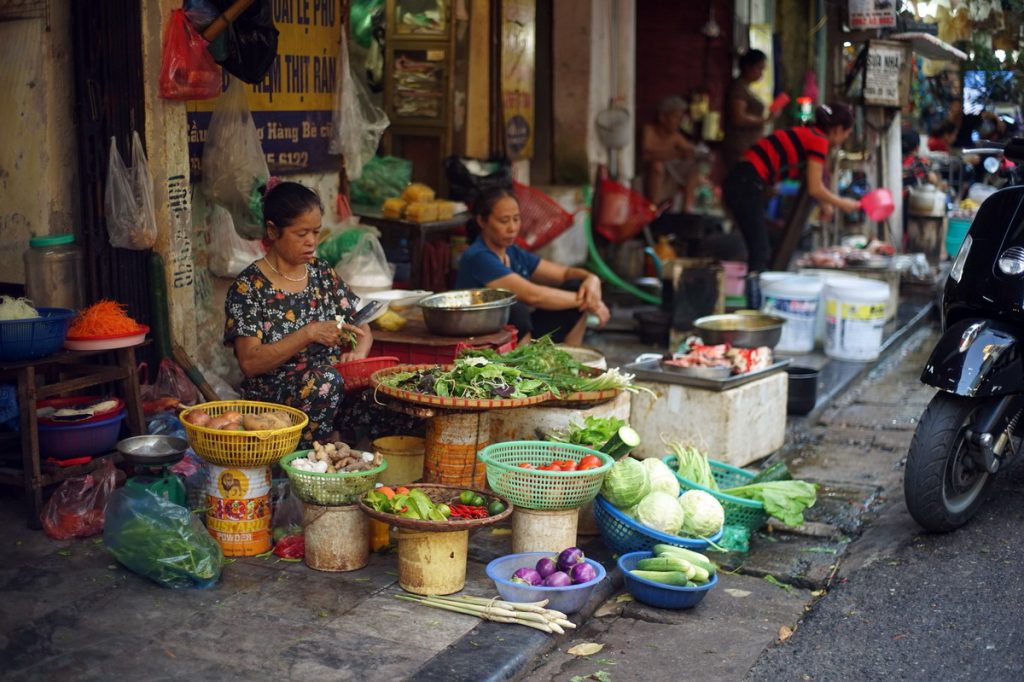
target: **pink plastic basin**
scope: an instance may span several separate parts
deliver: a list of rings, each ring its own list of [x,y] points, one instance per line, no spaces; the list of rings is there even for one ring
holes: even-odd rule
[[[895,207],[892,193],[887,188],[879,188],[868,193],[861,199],[861,207],[865,212],[868,218],[873,221],[882,221],[888,218],[893,212]]]

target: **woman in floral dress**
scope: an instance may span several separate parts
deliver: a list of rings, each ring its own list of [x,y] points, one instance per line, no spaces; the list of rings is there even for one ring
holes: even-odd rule
[[[302,435],[302,445],[309,446],[313,440],[324,440],[332,434],[343,395],[344,382],[333,364],[367,357],[373,341],[369,326],[339,325],[335,316],[347,318],[355,313],[359,300],[340,280],[330,264],[315,256],[323,213],[323,205],[315,192],[295,182],[281,182],[266,191],[263,200],[267,254],[241,272],[229,289],[225,302],[226,322],[223,342],[232,346],[244,377],[242,391],[244,398],[288,405],[306,412],[310,422]]]

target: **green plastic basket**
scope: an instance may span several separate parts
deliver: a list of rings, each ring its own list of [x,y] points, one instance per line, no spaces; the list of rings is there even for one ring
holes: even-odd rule
[[[729,495],[700,485],[678,474],[678,459],[674,454],[661,458],[675,473],[682,488],[702,490],[714,496],[722,504],[725,514],[725,525],[746,527],[751,533],[757,530],[766,523],[768,517],[762,502]],[[709,460],[712,475],[720,488],[729,489],[747,484],[756,476],[750,472],[713,460]]]
[[[477,456],[486,466],[487,481],[491,489],[510,500],[514,506],[533,510],[550,511],[578,508],[594,499],[600,490],[606,473],[615,461],[608,455],[579,445],[544,441],[511,441],[487,446]],[[578,462],[588,454],[601,458],[602,466],[584,471],[557,472],[522,468],[519,463],[527,463],[537,466],[550,464],[554,460],[572,460]]]
[[[289,477],[293,494],[302,501],[311,504],[325,506],[339,506],[357,503],[366,493],[372,490],[380,475],[387,467],[386,461],[382,460],[380,465],[370,470],[357,472],[325,473],[308,472],[289,466],[293,460],[307,455],[310,450],[301,450],[285,456],[280,461],[280,465]]]

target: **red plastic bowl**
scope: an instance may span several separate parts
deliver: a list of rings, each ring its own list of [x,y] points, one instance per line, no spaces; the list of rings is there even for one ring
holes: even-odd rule
[[[887,219],[893,212],[895,207],[892,193],[887,188],[880,188],[867,193],[861,200],[861,206],[870,220],[875,221],[882,221]]]
[[[43,418],[38,419],[38,425],[54,426],[85,425],[108,419],[116,414],[123,413],[125,409],[124,403],[120,398],[111,397],[116,403],[115,407],[103,412],[98,413],[87,419],[73,422]],[[40,408],[51,407],[57,410],[65,408],[72,408],[98,402],[106,398],[100,396],[76,396],[72,397],[39,400],[36,404],[37,412]]]

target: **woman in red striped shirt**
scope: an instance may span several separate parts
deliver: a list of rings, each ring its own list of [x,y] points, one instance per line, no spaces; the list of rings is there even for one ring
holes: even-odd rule
[[[766,201],[765,190],[785,178],[804,178],[809,195],[820,202],[851,213],[859,208],[859,202],[833,194],[823,183],[823,169],[830,145],[842,145],[853,129],[853,113],[849,106],[842,104],[820,105],[816,113],[814,125],[780,129],[764,137],[749,148],[723,182],[723,200],[744,237],[748,252],[748,278],[747,283],[748,303],[755,308],[761,300],[756,277],[770,264],[771,250],[765,219]]]

